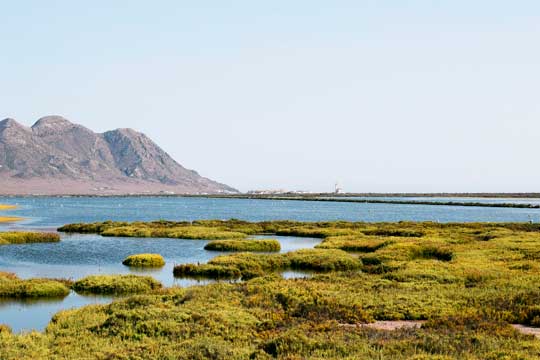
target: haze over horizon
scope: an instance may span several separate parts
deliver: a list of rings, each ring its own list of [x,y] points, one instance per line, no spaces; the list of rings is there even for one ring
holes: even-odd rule
[[[10,117],[29,127],[41,116],[56,114],[98,132],[118,128],[133,128],[148,135],[183,166],[243,191],[280,188],[292,190],[331,191],[336,181],[348,192],[539,192],[540,170],[537,166],[537,135],[540,131],[540,103],[537,96],[540,79],[540,49],[536,45],[540,35],[540,3],[529,1],[507,2],[499,1],[407,2],[383,1],[297,1],[293,3],[279,0],[269,3],[243,1],[191,3],[183,1],[159,1],[151,3],[139,1],[93,2],[91,7],[69,1],[13,1],[2,6],[0,41],[4,55],[0,59],[0,119]]]

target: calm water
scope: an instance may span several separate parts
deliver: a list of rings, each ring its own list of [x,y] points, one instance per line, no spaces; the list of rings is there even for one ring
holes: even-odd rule
[[[15,229],[39,229],[52,230],[67,223],[111,220],[142,221],[161,219],[182,220],[238,218],[253,221],[284,219],[308,221],[335,220],[366,221],[397,221],[401,220],[455,222],[487,221],[498,222],[540,220],[540,209],[486,208],[414,205],[371,204],[233,199],[178,198],[174,197],[106,198],[0,198],[0,203],[19,205],[18,209],[1,213],[23,217],[27,220],[13,224],[0,224],[0,230]],[[76,279],[92,274],[121,274],[132,273],[152,275],[167,286],[177,285],[182,286],[205,283],[197,280],[174,279],[171,272],[174,264],[193,262],[204,262],[221,253],[203,250],[206,241],[169,239],[106,238],[93,235],[63,235],[60,243],[0,246],[0,271],[12,271],[22,278],[41,277],[60,277]],[[16,331],[44,328],[54,313],[61,310],[90,304],[111,302],[111,298],[81,296],[73,293],[64,299],[28,302],[12,301],[0,301],[0,323],[8,324]],[[123,266],[121,262],[127,255],[144,252],[159,253],[165,257],[167,264],[164,268],[156,270],[136,271]],[[319,240],[300,238],[278,237],[284,252],[314,246]],[[291,277],[303,275],[288,271],[284,276]],[[509,199],[491,199],[498,202],[509,202]],[[490,201],[490,199],[471,199],[467,201]],[[526,201],[510,199],[515,202]],[[431,200],[446,200],[439,198]]]
[[[492,208],[415,205],[341,203],[323,202],[240,199],[217,199],[166,197],[113,198],[0,198],[0,203],[20,205],[18,209],[8,213],[30,219],[16,226],[47,227],[57,227],[67,223],[112,220],[123,220],[127,221],[164,219],[173,220],[220,219],[236,218],[253,221],[284,219],[308,221],[336,220],[367,221],[371,222],[408,220],[415,221],[464,222],[486,221],[497,222],[540,220],[540,209]],[[515,199],[481,199],[467,198],[468,201],[520,202],[525,200]],[[538,200],[526,200],[530,202]]]
[[[206,262],[212,258],[224,253],[204,250],[204,245],[209,241],[199,240],[165,239],[131,238],[110,238],[93,235],[63,235],[60,243],[50,243],[15,245],[5,245],[0,247],[0,271],[14,272],[21,278],[41,277],[78,279],[92,274],[129,274],[150,275],[162,282],[166,286],[186,286],[207,283],[211,280],[177,279],[173,277],[173,268],[175,264],[186,263]],[[111,302],[111,297],[91,296],[83,296],[72,292],[67,298],[55,300],[22,301],[0,301],[0,323],[7,324],[15,331],[35,329],[40,330],[44,329],[52,316],[58,311],[91,304]],[[121,264],[125,257],[135,253],[161,253],[167,264],[161,269],[132,269]],[[319,239],[272,236],[280,241],[283,252],[312,247],[319,243]],[[282,274],[286,277],[304,276],[305,274],[290,271]]]

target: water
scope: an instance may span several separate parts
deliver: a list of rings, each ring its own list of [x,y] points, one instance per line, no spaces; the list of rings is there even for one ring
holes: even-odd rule
[[[492,208],[387,204],[371,204],[241,199],[217,199],[164,197],[64,198],[42,197],[0,197],[0,203],[19,205],[18,209],[1,213],[25,218],[26,220],[12,224],[0,224],[0,230],[44,229],[51,230],[68,223],[113,220],[133,221],[138,220],[147,221],[159,219],[177,220],[220,219],[238,218],[253,221],[285,219],[307,221],[340,220],[377,222],[406,220],[417,221],[461,222],[482,221],[500,222],[540,220],[540,209]],[[131,273],[152,275],[166,286],[184,286],[209,282],[190,279],[175,279],[172,275],[172,269],[176,263],[204,262],[221,253],[203,250],[206,241],[198,240],[113,238],[105,238],[94,235],[62,235],[61,243],[13,245],[0,246],[0,271],[15,272],[20,278],[43,277],[66,278],[76,279],[93,274],[124,274]],[[111,297],[89,297],[72,293],[62,300],[42,300],[29,302],[13,301],[0,301],[0,324],[8,324],[16,332],[32,329],[43,330],[53,314],[61,310],[92,304],[111,302]],[[165,268],[152,270],[133,270],[122,265],[121,261],[128,255],[145,252],[162,254],[167,262]],[[282,243],[282,252],[312,247],[317,243],[318,239],[275,237]],[[510,199],[467,198],[468,201],[482,201],[509,202]],[[288,277],[304,276],[302,273],[287,272],[282,275]],[[511,199],[513,203],[532,200]],[[433,198],[432,201],[445,201],[447,198]],[[454,201],[463,200],[450,198]]]
[[[131,238],[112,238],[95,235],[63,235],[60,243],[41,243],[17,245],[5,245],[0,247],[0,271],[14,272],[21,278],[45,277],[50,278],[70,278],[74,280],[90,275],[99,274],[126,274],[149,275],[162,282],[164,286],[185,286],[206,284],[213,280],[174,278],[173,271],[174,264],[205,262],[216,256],[225,253],[203,250],[208,241],[202,240]],[[93,296],[84,296],[72,292],[66,298],[31,301],[0,301],[0,324],[7,324],[16,332],[32,329],[43,330],[56,312],[91,304],[108,303],[113,297]],[[133,269],[120,264],[124,258],[134,253],[160,253],[165,259],[167,265],[158,269]],[[303,248],[313,248],[321,239],[270,236],[280,241],[282,253]],[[282,275],[287,278],[305,276],[307,273],[288,271]],[[256,238],[267,238],[267,236],[259,236]]]
[[[175,197],[140,197],[80,198],[73,197],[59,198],[44,197],[34,198],[23,198],[19,197],[5,198],[0,197],[0,203],[20,205],[19,209],[3,213],[28,218],[23,222],[17,223],[16,227],[54,228],[67,223],[112,220],[132,221],[137,220],[147,221],[159,219],[176,220],[221,219],[235,218],[253,221],[284,219],[306,221],[342,220],[375,222],[408,220],[416,221],[463,222],[509,222],[540,221],[540,209],[498,208],[491,208],[397,204],[372,204],[273,200],[187,198]],[[467,198],[468,201],[518,202],[527,200],[519,199],[501,199]],[[434,197],[433,201],[447,199]]]
[[[89,275],[102,274],[127,274],[150,275],[157,279],[165,286],[187,286],[200,283],[200,280],[173,278],[173,265],[188,263],[205,263],[214,257],[226,253],[222,252],[204,250],[204,246],[209,242],[205,240],[194,240],[155,238],[132,238],[102,237],[98,235],[63,235],[60,243],[41,243],[17,245],[4,245],[0,247],[0,271],[14,272],[21,278],[45,277],[50,278],[68,278],[76,280]],[[122,261],[128,256],[136,253],[157,253],[162,255],[167,263],[164,267],[156,269],[140,269],[132,268],[122,265]],[[305,248],[313,248],[321,239],[274,236],[270,236],[280,241],[282,253]],[[260,236],[256,238],[267,238]]]

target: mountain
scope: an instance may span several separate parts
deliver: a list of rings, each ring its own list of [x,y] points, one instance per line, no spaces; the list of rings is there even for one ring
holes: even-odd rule
[[[25,126],[10,118],[0,121],[0,194],[37,194],[50,195],[73,194],[93,194],[97,195],[175,193],[191,194],[200,193],[233,193],[237,190],[201,176],[195,171],[187,169],[180,165],[147,136],[131,129],[118,129],[99,134],[81,125],[75,124],[60,116],[48,116],[40,119],[30,128]]]

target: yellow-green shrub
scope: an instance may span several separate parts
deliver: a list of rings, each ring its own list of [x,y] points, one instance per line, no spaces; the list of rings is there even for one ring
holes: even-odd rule
[[[136,267],[161,267],[165,265],[165,261],[160,254],[134,254],[136,255],[131,255],[124,259],[122,263],[127,266]]]

